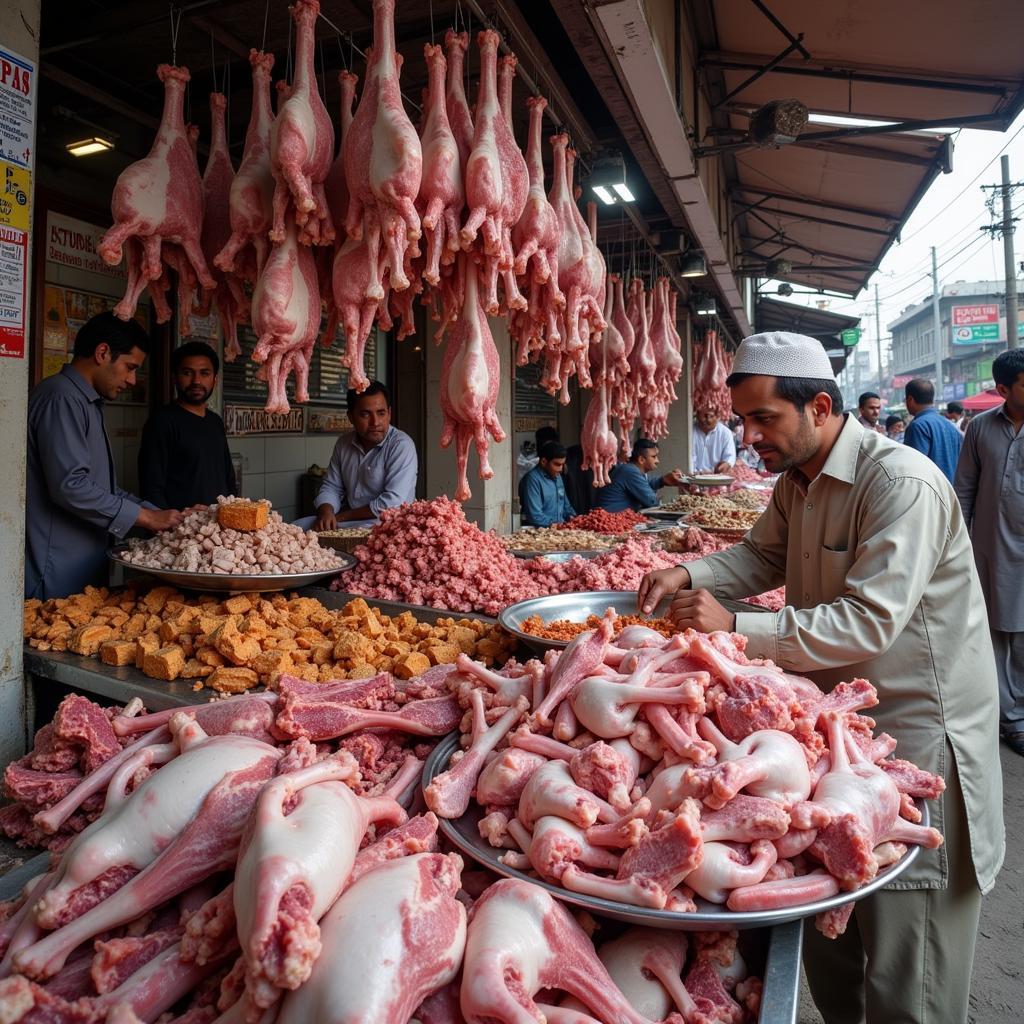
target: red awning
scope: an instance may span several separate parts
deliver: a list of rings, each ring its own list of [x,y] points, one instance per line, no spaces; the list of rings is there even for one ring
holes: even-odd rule
[[[999,405],[1004,401],[1003,399],[995,390],[983,392],[973,396],[961,400],[960,403],[965,410],[976,412],[984,411]]]

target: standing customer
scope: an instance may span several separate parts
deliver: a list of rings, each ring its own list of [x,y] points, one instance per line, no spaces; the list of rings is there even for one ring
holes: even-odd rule
[[[647,574],[637,602],[648,614],[664,594],[676,593],[670,614],[677,626],[705,631],[732,630],[748,636],[747,656],[770,658],[784,670],[807,674],[824,690],[861,676],[876,684],[880,702],[870,715],[899,741],[898,754],[945,778],[943,799],[930,804],[932,822],[945,836],[942,848],[923,851],[893,886],[856,903],[845,933],[832,941],[807,928],[805,961],[812,994],[827,1024],[962,1024],[967,1018],[971,968],[983,893],[991,889],[1003,860],[1002,781],[997,745],[997,683],[982,594],[964,521],[954,492],[936,467],[907,446],[895,445],[840,413],[841,398],[821,343],[797,334],[761,334],[745,339],[737,351],[729,383],[734,410],[745,419],[745,439],[759,451],[769,471],[781,474],[766,512],[738,545],[682,567]],[[741,598],[775,588],[786,583],[789,606],[776,613],[730,613],[715,598]]]
[[[898,443],[903,443],[905,434],[905,426],[903,418],[895,414],[888,416],[885,422],[885,434],[892,440]]]
[[[907,409],[914,418],[905,430],[904,441],[906,445],[923,453],[935,463],[950,482],[953,478],[963,439],[958,429],[934,408],[935,389],[931,381],[918,378],[907,383],[905,389]]]
[[[347,393],[348,418],[355,429],[342,435],[336,443],[325,479],[315,499],[317,510],[316,530],[333,530],[341,523],[377,519],[383,510],[415,500],[418,463],[415,444],[408,435],[392,426],[390,398],[387,388],[380,381],[372,381],[361,394],[350,388]]]
[[[959,402],[954,401],[948,403],[946,407],[945,417],[956,426],[963,435],[966,431],[968,421],[965,415],[963,405]]]
[[[234,473],[223,420],[206,406],[215,388],[219,371],[219,357],[209,345],[194,340],[171,352],[170,368],[178,398],[149,417],[143,430],[138,459],[140,490],[143,498],[156,506],[186,509],[198,505],[211,505],[220,496],[234,495],[236,489]]]
[[[885,433],[880,423],[882,404],[880,396],[874,392],[865,392],[858,397],[858,420],[865,429],[873,430],[879,433]]]
[[[120,541],[134,525],[157,532],[177,525],[184,519],[182,512],[155,510],[118,486],[103,417],[103,400],[112,400],[135,383],[135,374],[142,365],[151,345],[148,335],[136,321],[123,322],[107,311],[90,319],[76,335],[72,361],[34,388],[28,403],[26,512],[25,597],[46,599],[78,593],[88,585],[102,585],[108,576],[106,552],[112,536]]]
[[[696,410],[692,439],[691,472],[698,473],[726,473],[734,466],[737,458],[736,444],[731,430],[719,420],[718,411],[709,406]]]
[[[1000,688],[1000,725],[1005,741],[1018,754],[1024,756],[1024,569],[1024,373],[1024,348],[1001,353],[993,362],[993,377],[1004,404],[977,415],[968,427],[953,483],[972,537],[976,564],[986,600]]]

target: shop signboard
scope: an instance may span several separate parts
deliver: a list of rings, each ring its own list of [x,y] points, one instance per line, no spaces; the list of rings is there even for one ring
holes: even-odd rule
[[[34,63],[14,52],[0,49],[0,357],[24,358],[27,305],[28,258],[36,97],[36,69]]]
[[[953,396],[954,400],[963,399],[966,395],[966,384],[959,382],[954,385],[954,392]]]
[[[944,384],[943,389],[943,399],[947,400],[951,400],[956,397],[955,388],[956,388],[955,384],[949,383],[951,384]]]
[[[892,378],[892,388],[897,389],[902,388],[913,379],[914,379],[912,375],[899,375]]]
[[[851,328],[841,331],[841,337],[842,342],[845,347],[856,346],[860,340],[861,332],[860,328]]]
[[[94,274],[117,280],[122,280],[126,278],[125,260],[115,266],[110,266],[98,255],[97,248],[106,231],[104,227],[50,210],[46,213],[46,259],[48,263]]]
[[[286,414],[268,412],[261,406],[229,405],[224,407],[224,422],[227,435],[236,437],[254,434],[303,434],[305,422],[305,410],[301,408],[293,408]]]
[[[975,345],[998,341],[1000,333],[1000,320],[998,303],[952,306],[951,311],[952,339],[954,345]]]

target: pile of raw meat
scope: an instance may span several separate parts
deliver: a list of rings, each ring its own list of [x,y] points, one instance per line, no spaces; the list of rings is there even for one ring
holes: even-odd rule
[[[420,768],[415,742],[458,726],[465,690],[469,717],[485,713],[471,671],[446,688],[448,670],[402,684],[388,676],[317,687],[285,678],[279,692],[153,715],[93,711],[128,745],[108,757],[38,816],[46,832],[75,808],[93,803],[92,823],[5,908],[0,931],[0,1006],[6,1024],[54,1021],[123,1024],[143,1022],[305,1024],[333,1020],[404,1024],[411,1019],[495,1024],[555,1014],[552,1002],[572,1011],[572,1020],[680,1024],[757,1020],[762,986],[738,951],[736,933],[684,933],[610,927],[584,917],[588,931],[546,891],[524,879],[497,880],[439,849],[437,817],[418,811]],[[82,735],[76,745],[101,757],[100,741]]]
[[[133,540],[122,556],[125,561],[143,567],[218,574],[273,575],[327,571],[339,568],[342,562],[334,551],[321,547],[315,533],[284,522],[279,513],[271,512],[266,527],[250,532],[226,528],[218,523],[217,506],[234,502],[234,497],[219,497],[217,503],[206,509],[191,512],[178,526],[144,541]]]
[[[629,509],[614,513],[604,509],[594,509],[587,513],[578,515],[563,523],[555,524],[557,529],[570,529],[585,530],[609,534],[620,534],[625,533],[648,521],[644,516]]]
[[[457,818],[478,807],[480,837],[504,852],[504,864],[572,891],[642,907],[694,912],[697,898],[741,912],[788,907],[859,890],[885,867],[900,860],[911,843],[937,848],[943,837],[923,825],[914,798],[936,798],[944,789],[943,780],[891,755],[897,741],[873,733],[874,721],[860,713],[878,703],[875,688],[863,678],[840,684],[827,695],[808,679],[783,672],[770,662],[746,659],[742,635],[688,631],[672,638],[635,624],[613,636],[613,616],[541,662],[511,663],[500,673],[460,663],[474,681],[463,687],[461,674],[448,680],[474,712],[463,724],[463,750],[424,790],[428,807],[442,818]],[[831,937],[844,931],[852,903],[823,914],[818,926]]]
[[[380,524],[354,553],[360,564],[332,584],[333,589],[362,594],[369,598],[496,615],[507,606],[529,598],[548,594],[600,590],[636,590],[645,572],[678,564],[679,558],[654,549],[650,540],[634,534],[612,550],[593,559],[574,558],[558,564],[544,559],[518,559],[510,554],[500,538],[468,521],[460,504],[443,497],[429,501],[417,501],[382,513]]]
[[[318,0],[294,0],[295,70],[291,83],[279,82],[280,100],[275,117],[270,100],[274,55],[251,50],[253,101],[240,167],[233,167],[224,124],[225,96],[211,95],[212,148],[202,177],[183,116],[188,69],[161,65],[157,72],[166,92],[163,115],[150,153],[120,174],[111,201],[114,223],[97,249],[107,264],[127,263],[128,290],[114,312],[129,320],[143,291],[150,291],[160,323],[172,316],[166,295],[174,288],[183,334],[193,309],[218,311],[228,359],[238,354],[237,326],[250,322],[258,338],[253,357],[268,388],[267,410],[287,413],[286,381],[294,376],[296,402],[307,402],[310,361],[316,340],[332,345],[340,323],[346,339],[343,361],[355,390],[368,386],[363,353],[374,324],[403,338],[415,333],[413,301],[420,296],[446,345],[441,376],[442,448],[455,442],[459,472],[456,499],[469,497],[467,462],[471,443],[477,448],[480,479],[489,479],[488,437],[499,443],[506,435],[496,415],[500,362],[487,317],[506,317],[520,363],[542,361],[544,387],[568,403],[570,378],[595,391],[582,432],[585,468],[593,468],[598,487],[606,481],[619,444],[610,422],[617,417],[624,449],[635,421],[653,439],[666,434],[667,411],[683,368],[674,293],[667,279],[625,282],[609,273],[596,240],[596,206],[591,202],[585,221],[574,198],[574,153],[564,132],[552,135],[553,177],[547,190],[543,162],[544,97],[530,97],[528,146],[525,157],[514,135],[512,102],[516,57],[499,55],[501,40],[493,30],[479,33],[480,76],[472,110],[463,86],[469,34],[448,30],[442,46],[424,45],[430,79],[418,131],[405,109],[395,37],[395,0],[373,0],[373,38],[358,104],[356,75],[343,70],[337,130],[321,96],[315,65]]]

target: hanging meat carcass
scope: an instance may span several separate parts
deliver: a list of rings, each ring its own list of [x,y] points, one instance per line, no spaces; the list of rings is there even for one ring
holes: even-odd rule
[[[501,107],[498,92],[498,49],[500,38],[496,32],[488,30],[480,33],[478,37],[481,59],[481,72],[475,116],[473,145],[465,170],[465,188],[468,217],[460,233],[462,249],[474,252],[483,267],[486,285],[485,308],[490,315],[499,315],[501,308],[497,292],[497,280],[500,272],[505,290],[505,304],[510,309],[525,309],[527,304],[515,281],[511,231],[523,213],[529,186],[529,177],[525,160],[516,142],[508,120]],[[515,65],[506,62],[502,74],[511,75]]]
[[[465,501],[471,496],[467,474],[469,443],[474,441],[480,462],[479,477],[484,481],[494,476],[488,458],[488,432],[499,444],[506,436],[497,416],[496,409],[500,377],[500,362],[479,294],[478,273],[469,256],[462,254],[459,258],[461,265],[459,272],[465,281],[465,293],[461,316],[455,323],[447,343],[441,374],[441,405],[445,421],[440,443],[446,449],[455,440],[458,471],[457,501]]]
[[[350,240],[366,239],[369,282],[366,298],[378,301],[386,299],[380,266],[384,263],[388,268],[390,288],[400,292],[411,285],[404,266],[407,251],[421,236],[420,218],[415,206],[422,177],[422,152],[419,137],[404,109],[399,82],[400,61],[395,50],[394,22],[395,0],[374,0],[374,42],[367,69],[366,83],[342,152],[350,197],[346,228]],[[378,261],[383,236],[385,260]]]
[[[296,380],[295,397],[297,402],[308,402],[307,388],[310,357],[320,324],[321,305],[314,257],[310,247],[299,244],[296,225],[290,218],[285,225],[285,241],[274,246],[254,290],[252,304],[252,321],[258,340],[253,352],[254,361],[264,364],[258,375],[268,383],[267,412],[288,413],[289,407],[285,388],[288,375],[294,370]]]
[[[323,184],[331,167],[334,151],[333,125],[319,92],[314,63],[315,47],[315,25],[320,9],[319,0],[297,0],[290,10],[296,25],[295,75],[287,98],[280,107],[271,131],[271,167],[275,180],[273,225],[269,236],[273,242],[284,242],[286,234],[285,222],[291,203],[302,243],[318,245],[327,245],[334,239],[334,229]]]
[[[662,399],[669,404],[677,400],[675,385],[682,375],[683,359],[679,350],[680,339],[675,331],[672,319],[672,305],[669,298],[671,289],[669,279],[662,276],[656,283],[654,292],[653,313],[651,333],[654,346],[656,367],[655,380],[657,390]]]
[[[163,272],[161,248],[166,242],[178,245],[201,287],[213,289],[216,284],[207,266],[200,244],[202,225],[202,186],[195,157],[187,137],[183,114],[184,91],[190,76],[186,68],[160,64],[157,72],[165,91],[162,117],[152,148],[147,156],[126,168],[117,179],[111,201],[114,224],[106,233],[96,249],[107,265],[120,264],[127,240],[136,239],[140,244],[127,246],[128,288],[122,300],[114,308],[114,314],[125,321],[134,316],[139,296],[149,282],[159,281]]]
[[[593,391],[581,431],[581,444],[583,451],[582,469],[593,469],[595,487],[605,486],[610,480],[611,469],[616,464],[617,440],[611,428],[609,395],[611,388],[610,382],[603,377],[595,379]]]
[[[625,371],[613,386],[610,399],[611,415],[618,419],[622,436],[620,444],[623,457],[629,459],[632,450],[630,434],[638,414],[636,388],[632,375],[632,357],[636,342],[635,330],[626,312],[623,281],[621,275],[609,275],[608,287],[611,303],[611,315],[606,317],[623,338],[623,353],[626,364]]]
[[[208,316],[212,307],[216,307],[224,342],[224,358],[230,362],[241,352],[237,337],[237,325],[248,321],[248,302],[239,278],[218,268],[214,261],[232,234],[229,211],[230,194],[235,174],[228,147],[225,125],[226,97],[218,92],[210,95],[211,119],[211,148],[202,180],[203,206],[202,250],[216,282],[216,289],[205,291],[197,311],[200,316]]]
[[[730,392],[726,384],[730,366],[716,331],[710,329],[706,334],[694,366],[694,409],[713,408],[723,420],[727,420],[732,410]]]
[[[422,275],[425,281],[435,287],[440,283],[441,266],[454,264],[459,245],[459,224],[465,198],[458,144],[449,121],[445,96],[446,62],[441,46],[427,44],[423,49],[429,72],[429,88],[421,143],[423,155],[424,168],[417,205],[426,239],[426,265]]]
[[[459,32],[449,29],[446,33],[444,43],[447,59],[446,105],[449,123],[459,149],[460,167],[465,170],[473,144],[474,126],[464,88],[463,80],[465,56],[468,50],[469,42],[468,32]]]
[[[558,285],[559,220],[546,195],[542,151],[542,124],[547,101],[544,97],[534,96],[527,99],[530,120],[526,159],[529,173],[529,189],[523,213],[513,229],[512,240],[516,255],[514,268],[523,290],[528,293],[528,309],[513,318],[514,335],[517,339],[517,365],[524,365],[532,352],[548,344],[557,349],[560,343],[559,316],[565,306],[566,300]]]
[[[270,139],[273,120],[270,99],[270,87],[274,56],[254,49],[248,54],[252,70],[253,98],[241,164],[231,186],[229,204],[231,236],[214,260],[215,267],[253,283],[262,271],[270,250],[269,233],[272,224],[274,184],[270,161]]]

